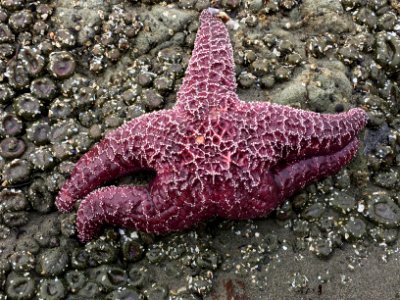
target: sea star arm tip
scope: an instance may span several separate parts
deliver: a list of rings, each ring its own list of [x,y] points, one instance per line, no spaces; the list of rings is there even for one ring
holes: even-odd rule
[[[229,91],[235,92],[236,88],[236,83],[233,57],[233,53],[228,31],[220,17],[220,10],[209,8],[202,12],[200,18],[200,26],[196,37],[195,44],[183,83],[177,95],[177,109],[183,108],[188,111],[197,110],[198,106],[205,107],[215,106],[220,107],[226,105],[225,101],[220,102],[218,97],[209,97],[213,94]],[[202,94],[206,94],[206,97],[197,97]]]
[[[56,206],[59,211],[63,212],[67,212],[71,211],[73,206],[75,202],[75,199],[68,194],[68,191],[65,190],[65,187],[63,191],[62,189],[57,196],[55,203]]]
[[[100,230],[103,225],[107,223],[140,230],[146,230],[146,212],[142,210],[146,205],[150,205],[148,192],[145,188],[139,187],[122,187],[111,186],[98,189],[87,195],[80,205],[77,214],[77,225],[78,237],[81,242],[86,242],[94,237]]]

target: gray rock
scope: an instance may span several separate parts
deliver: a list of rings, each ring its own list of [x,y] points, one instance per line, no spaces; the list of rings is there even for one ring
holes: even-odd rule
[[[147,52],[153,47],[158,44],[169,40],[175,33],[184,29],[190,23],[197,18],[197,13],[189,10],[180,10],[172,8],[167,8],[163,6],[154,6],[150,12],[143,12],[141,19],[143,20],[144,26],[147,30],[140,31],[135,42],[135,47],[140,55]]]
[[[350,31],[354,26],[352,21],[349,15],[345,15],[341,4],[339,0],[304,0],[301,7],[301,14],[303,18],[308,19],[307,24],[315,30],[324,34],[328,32],[337,33],[341,33]]]
[[[283,89],[272,95],[271,94],[272,102],[287,105],[291,105],[304,107],[305,103],[310,110],[324,112],[328,111],[333,113],[335,105],[339,103],[344,104],[351,97],[352,87],[350,82],[345,74],[345,67],[339,62],[327,62],[321,61],[318,67],[307,65],[305,70],[302,72],[293,80],[284,85]]]

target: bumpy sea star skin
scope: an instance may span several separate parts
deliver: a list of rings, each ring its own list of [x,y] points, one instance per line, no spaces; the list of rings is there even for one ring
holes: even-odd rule
[[[111,224],[153,233],[165,233],[188,228],[213,216],[235,219],[244,219],[265,216],[278,206],[282,201],[307,184],[338,172],[356,153],[359,143],[357,136],[366,123],[366,113],[361,109],[353,109],[344,113],[331,115],[309,112],[267,103],[243,103],[237,96],[232,50],[227,30],[215,9],[207,9],[201,13],[201,24],[197,34],[194,50],[174,109],[144,115],[125,124],[109,134],[80,159],[57,197],[56,204],[60,211],[70,211],[77,200],[84,197],[78,209],[77,218],[78,237],[82,241],[88,241],[98,232],[103,224]],[[113,186],[95,189],[106,181],[143,169],[155,170],[157,175],[148,187],[124,186]]]

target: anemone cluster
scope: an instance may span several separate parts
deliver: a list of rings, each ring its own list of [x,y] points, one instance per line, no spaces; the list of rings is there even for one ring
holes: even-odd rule
[[[309,251],[324,259],[333,256],[336,249],[350,243],[355,246],[378,243],[387,247],[397,242],[400,222],[400,165],[399,70],[400,66],[399,9],[398,1],[378,0],[296,0],[139,1],[68,1],[0,0],[0,295],[0,299],[83,299],[128,299],[200,299],[221,295],[246,297],[246,285],[252,286],[262,295],[273,273],[268,268],[272,260],[279,260],[280,249],[289,249],[296,255]],[[54,208],[55,196],[78,158],[108,131],[143,113],[173,106],[190,55],[198,25],[198,12],[212,5],[222,8],[241,25],[239,29],[231,32],[234,49],[236,72],[242,99],[267,100],[321,112],[339,112],[351,106],[363,106],[368,112],[370,120],[363,138],[364,146],[357,160],[338,175],[311,186],[285,203],[270,220],[237,223],[214,221],[190,232],[160,237],[108,228],[100,238],[83,246],[75,239],[75,214],[59,215]],[[224,276],[237,276],[246,282],[234,290],[223,280]],[[292,286],[296,289],[308,288],[304,274],[295,273]],[[148,179],[145,173],[139,177],[122,178],[120,182],[140,184]],[[284,227],[285,237],[272,231]]]

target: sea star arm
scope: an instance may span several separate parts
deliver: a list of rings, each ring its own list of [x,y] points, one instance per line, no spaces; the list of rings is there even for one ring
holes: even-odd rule
[[[249,120],[255,122],[249,126],[257,131],[258,140],[249,143],[250,149],[256,156],[268,162],[267,166],[276,183],[277,202],[280,202],[308,184],[336,173],[354,157],[359,145],[358,134],[366,126],[367,116],[364,110],[357,108],[338,114],[321,114],[284,107],[279,105],[258,103],[254,105],[250,104],[245,105]]]
[[[276,189],[278,197],[278,203],[275,204],[278,205],[284,200],[293,195],[297,191],[303,188],[308,184],[337,173],[344,165],[348,164],[357,152],[359,145],[359,139],[355,139],[342,149],[332,154],[313,157],[298,161],[291,164],[279,166],[278,168],[274,169],[274,178],[276,185]]]
[[[164,119],[168,119],[168,115],[159,118],[157,114],[150,114],[133,120],[107,135],[102,141],[97,144],[78,161],[73,170],[70,177],[63,186],[56,200],[56,205],[60,211],[70,211],[76,201],[84,196],[95,188],[108,181],[142,169],[154,169],[155,165],[155,161],[157,157],[163,149],[165,138],[163,132],[165,128]]]
[[[77,214],[77,226],[78,236],[81,241],[85,242],[91,239],[98,233],[102,226],[106,224],[122,226],[126,228],[156,233],[163,233],[178,228],[180,223],[184,222],[188,222],[188,226],[192,224],[188,219],[188,215],[183,213],[178,207],[171,202],[167,205],[166,201],[157,201],[147,187],[127,186],[111,186],[98,189],[87,195],[80,205]]]
[[[294,120],[292,120],[287,124],[285,129],[286,135],[283,135],[278,138],[284,146],[281,149],[282,159],[274,169],[275,176],[274,177],[277,184],[277,194],[283,199],[288,197],[308,184],[336,173],[353,158],[359,148],[359,141],[357,136],[362,128],[366,125],[367,117],[364,110],[358,108],[339,114],[317,114],[312,112],[298,111],[292,111]],[[290,122],[295,121],[296,117],[296,113],[299,114],[297,126],[290,125]]]
[[[313,112],[290,108],[286,106],[266,103],[242,103],[238,109],[238,115],[242,115],[245,122],[240,128],[243,132],[244,137],[249,137],[248,144],[249,150],[255,157],[259,157],[271,163],[267,166],[269,167],[284,162],[288,163],[314,156],[329,155],[342,149],[355,138],[366,124],[367,118],[365,111],[359,108],[352,109],[347,112],[336,114],[320,114]]]
[[[227,97],[209,97],[209,94],[220,92],[235,92],[236,88],[236,83],[233,57],[233,53],[228,31],[222,20],[218,17],[219,10],[209,8],[202,12],[200,18],[200,26],[197,33],[193,52],[185,76],[183,83],[177,95],[177,108],[182,108],[190,111],[208,107],[217,107],[226,106]],[[201,103],[198,102],[201,98]]]
[[[208,214],[207,210],[202,211],[201,207],[190,201],[191,198],[189,189],[179,189],[179,179],[171,173],[169,174],[162,173],[158,175],[152,183],[147,187],[129,186],[111,186],[98,189],[88,194],[80,204],[77,214],[77,226],[78,236],[81,241],[85,242],[93,238],[105,224],[121,226],[132,229],[148,232],[160,234],[189,228],[195,224],[207,218]]]
[[[133,227],[144,229],[148,220],[146,217],[152,209],[149,194],[146,188],[142,187],[119,187],[111,186],[98,189],[87,195],[80,205],[77,214],[77,225],[78,237],[82,242],[86,242],[96,235],[104,224],[114,224],[130,228]]]

